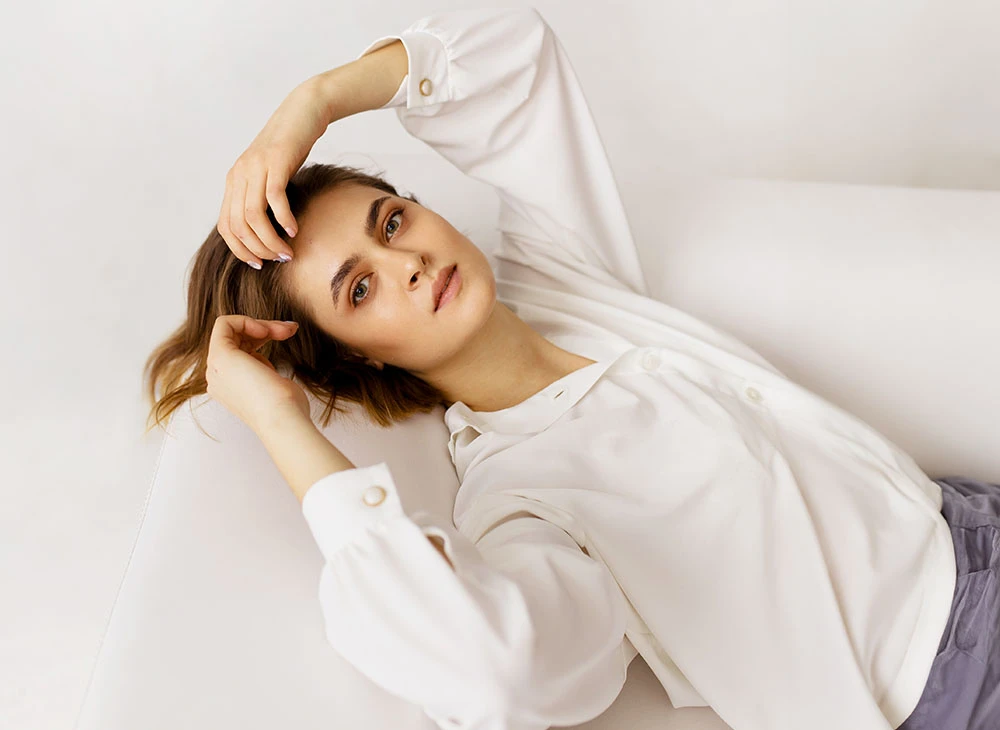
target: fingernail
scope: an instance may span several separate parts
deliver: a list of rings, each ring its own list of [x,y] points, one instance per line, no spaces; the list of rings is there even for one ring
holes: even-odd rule
[[[286,226],[285,229],[288,234],[290,237],[294,237],[296,235],[294,229],[291,228]]]
[[[283,253],[278,255],[278,259],[283,262],[287,262],[291,260],[292,257],[286,254]]]
[[[247,261],[246,263],[253,268],[257,270],[261,270],[262,267],[261,264],[253,261]]]

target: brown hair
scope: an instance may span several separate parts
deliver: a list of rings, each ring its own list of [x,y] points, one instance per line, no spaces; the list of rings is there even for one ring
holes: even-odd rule
[[[385,363],[382,371],[366,364],[353,350],[320,328],[309,313],[291,299],[281,263],[265,261],[261,270],[254,270],[234,255],[215,226],[194,256],[187,292],[187,315],[183,323],[149,355],[143,371],[146,391],[152,403],[147,432],[157,424],[164,428],[171,414],[187,400],[207,392],[206,371],[210,336],[217,317],[236,313],[267,320],[293,320],[299,323],[296,335],[284,341],[269,340],[258,352],[282,372],[286,372],[326,405],[320,418],[323,426],[327,425],[333,412],[344,413],[337,400],[358,403],[372,420],[384,429],[419,412],[429,412],[446,401],[440,390],[401,368]],[[396,188],[382,178],[351,167],[315,163],[298,170],[285,188],[292,215],[298,218],[317,195],[349,183],[366,185],[399,197]],[[282,241],[293,243],[267,206],[267,216]],[[402,197],[420,205],[413,195]]]

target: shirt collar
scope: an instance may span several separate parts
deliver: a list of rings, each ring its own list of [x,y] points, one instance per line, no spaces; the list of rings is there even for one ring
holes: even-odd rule
[[[458,434],[470,427],[479,433],[496,432],[508,434],[531,434],[543,431],[577,403],[614,363],[633,348],[629,348],[612,357],[598,361],[570,373],[518,404],[498,411],[484,412],[474,411],[461,401],[456,401],[445,411],[444,418],[450,433],[449,449],[454,459],[454,445]]]

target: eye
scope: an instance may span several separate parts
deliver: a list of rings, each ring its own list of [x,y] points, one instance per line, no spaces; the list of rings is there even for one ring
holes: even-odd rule
[[[359,305],[354,296],[354,292],[356,292],[360,287],[362,282],[370,278],[371,275],[368,275],[359,280],[355,286],[352,290],[351,299],[352,306],[356,308]],[[365,296],[361,299],[362,303],[367,297],[368,286],[366,285],[364,286]]]
[[[392,226],[394,219],[398,216],[402,217],[403,209],[397,209],[391,213],[386,222],[385,230],[386,240],[391,240],[399,229],[398,222],[394,227]],[[354,294],[360,287],[361,283],[370,278],[372,274],[368,274],[357,281],[351,292],[351,302],[353,307],[357,307],[367,299],[368,286],[364,285],[364,295],[359,300],[355,298]]]
[[[390,232],[389,228],[394,218],[398,215],[402,216],[403,210],[401,209],[397,209],[391,214],[387,220],[385,233],[387,234],[387,238],[391,238],[398,230],[398,225]]]

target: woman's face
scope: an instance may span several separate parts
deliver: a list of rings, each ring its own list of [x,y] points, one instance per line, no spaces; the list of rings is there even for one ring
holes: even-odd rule
[[[293,297],[314,317],[319,327],[372,361],[391,364],[417,374],[430,372],[459,352],[488,320],[496,304],[496,282],[487,258],[479,248],[436,213],[410,201],[367,186],[349,183],[315,197],[298,218],[298,234],[289,242],[296,254],[291,262],[277,265],[286,267]],[[461,284],[454,298],[435,312],[433,285],[438,274],[456,264]],[[371,237],[365,232],[372,203],[385,197],[377,207]],[[341,272],[341,267],[356,255],[357,261]]]

